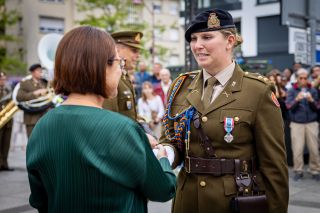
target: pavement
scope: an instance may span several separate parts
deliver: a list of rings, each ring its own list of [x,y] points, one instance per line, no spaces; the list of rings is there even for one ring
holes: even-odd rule
[[[15,123],[13,131],[15,140],[20,142],[12,142],[12,143],[9,155],[9,165],[15,169],[13,172],[0,172],[0,213],[34,213],[38,212],[28,205],[28,200],[30,192],[28,181],[25,163],[25,151],[26,139],[24,127]],[[290,176],[289,187],[290,193],[289,208],[288,213],[320,213],[320,181],[317,182],[311,179],[311,175],[306,173],[303,179],[297,182],[292,180],[293,174],[291,168],[289,171]],[[153,202],[149,202],[148,208],[150,213],[170,213],[171,202],[161,203]]]

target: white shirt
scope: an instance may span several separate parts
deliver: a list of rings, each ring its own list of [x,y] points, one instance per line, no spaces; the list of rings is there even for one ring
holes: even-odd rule
[[[168,92],[168,91],[172,82],[171,80],[167,83],[169,84],[164,84],[161,80],[161,86],[163,91],[166,97]]]
[[[146,119],[147,123],[148,122],[152,120],[152,111],[156,112],[157,114],[157,118],[162,119],[164,115],[164,107],[160,96],[156,95],[152,100],[147,100],[145,101],[141,98],[138,99],[138,115]]]

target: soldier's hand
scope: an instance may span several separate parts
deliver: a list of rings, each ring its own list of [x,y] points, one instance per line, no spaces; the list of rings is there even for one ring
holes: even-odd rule
[[[38,96],[42,96],[46,94],[47,93],[47,89],[37,89],[39,90],[35,90],[34,93],[33,91],[34,95]]]
[[[157,158],[159,159],[163,157],[168,157],[167,154],[166,150],[163,145],[159,144],[154,148],[158,149]]]
[[[153,150],[158,144],[158,141],[151,135],[147,133],[146,134],[147,136],[150,144]]]

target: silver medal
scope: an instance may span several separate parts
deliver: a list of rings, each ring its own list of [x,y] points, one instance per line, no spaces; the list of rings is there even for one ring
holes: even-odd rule
[[[233,140],[233,135],[232,135],[229,133],[228,133],[224,136],[224,140],[228,143],[231,143]]]

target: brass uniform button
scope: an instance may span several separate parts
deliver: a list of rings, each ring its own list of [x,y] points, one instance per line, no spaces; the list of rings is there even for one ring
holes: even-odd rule
[[[264,77],[262,76],[258,76],[258,79],[262,79]]]
[[[239,120],[239,117],[235,117],[234,120],[236,122],[240,121]]]
[[[205,115],[203,118],[202,116],[202,121],[205,122],[207,122],[208,119]]]
[[[200,184],[201,187],[205,187],[206,186],[206,182],[205,181],[201,181]]]

